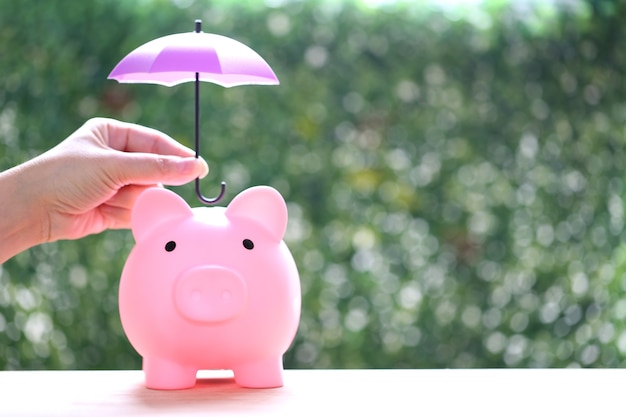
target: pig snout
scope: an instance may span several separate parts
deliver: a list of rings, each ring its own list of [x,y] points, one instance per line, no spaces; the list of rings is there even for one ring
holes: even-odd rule
[[[246,287],[245,283],[239,274],[232,270],[218,266],[202,266],[185,271],[178,279],[175,285],[174,300],[176,307],[181,315],[187,319],[194,321],[207,323],[224,321],[236,317],[243,309],[246,299]]]

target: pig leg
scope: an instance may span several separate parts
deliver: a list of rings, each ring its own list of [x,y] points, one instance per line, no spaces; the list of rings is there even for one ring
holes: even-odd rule
[[[143,358],[143,369],[145,376],[145,383],[147,388],[162,390],[170,390],[185,389],[193,387],[196,382],[196,377],[197,369],[168,360],[160,358]]]
[[[273,388],[283,386],[283,376],[282,355],[277,358],[264,359],[240,364],[232,368],[235,378],[235,382],[242,387],[251,388]]]

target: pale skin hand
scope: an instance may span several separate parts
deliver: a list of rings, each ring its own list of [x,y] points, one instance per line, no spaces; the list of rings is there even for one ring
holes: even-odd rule
[[[130,224],[130,211],[138,195],[145,189],[159,184],[170,185],[180,185],[207,174],[208,168],[204,160],[194,158],[194,152],[161,132],[141,126],[108,119],[99,118],[90,120],[56,147],[33,159],[0,174],[0,263],[26,249],[39,244],[64,239],[76,239],[108,229],[128,228]]]

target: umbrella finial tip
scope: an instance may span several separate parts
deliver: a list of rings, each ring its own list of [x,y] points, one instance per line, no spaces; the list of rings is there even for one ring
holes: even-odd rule
[[[202,20],[200,19],[196,19],[195,22],[195,32],[199,33],[200,31],[201,33]]]

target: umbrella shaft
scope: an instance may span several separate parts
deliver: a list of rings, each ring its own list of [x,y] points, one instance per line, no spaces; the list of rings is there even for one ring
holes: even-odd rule
[[[199,158],[200,153],[199,144],[199,83],[200,85],[199,78],[199,74],[197,71],[195,74],[195,153],[195,158]]]
[[[195,157],[199,158],[200,154],[199,125],[199,83],[200,85],[199,77],[199,73],[196,72],[195,77]],[[196,194],[199,200],[203,203],[208,205],[217,203],[225,194],[226,188],[226,183],[222,181],[219,195],[217,197],[210,199],[203,195],[200,189],[200,179],[196,177],[195,184]]]

